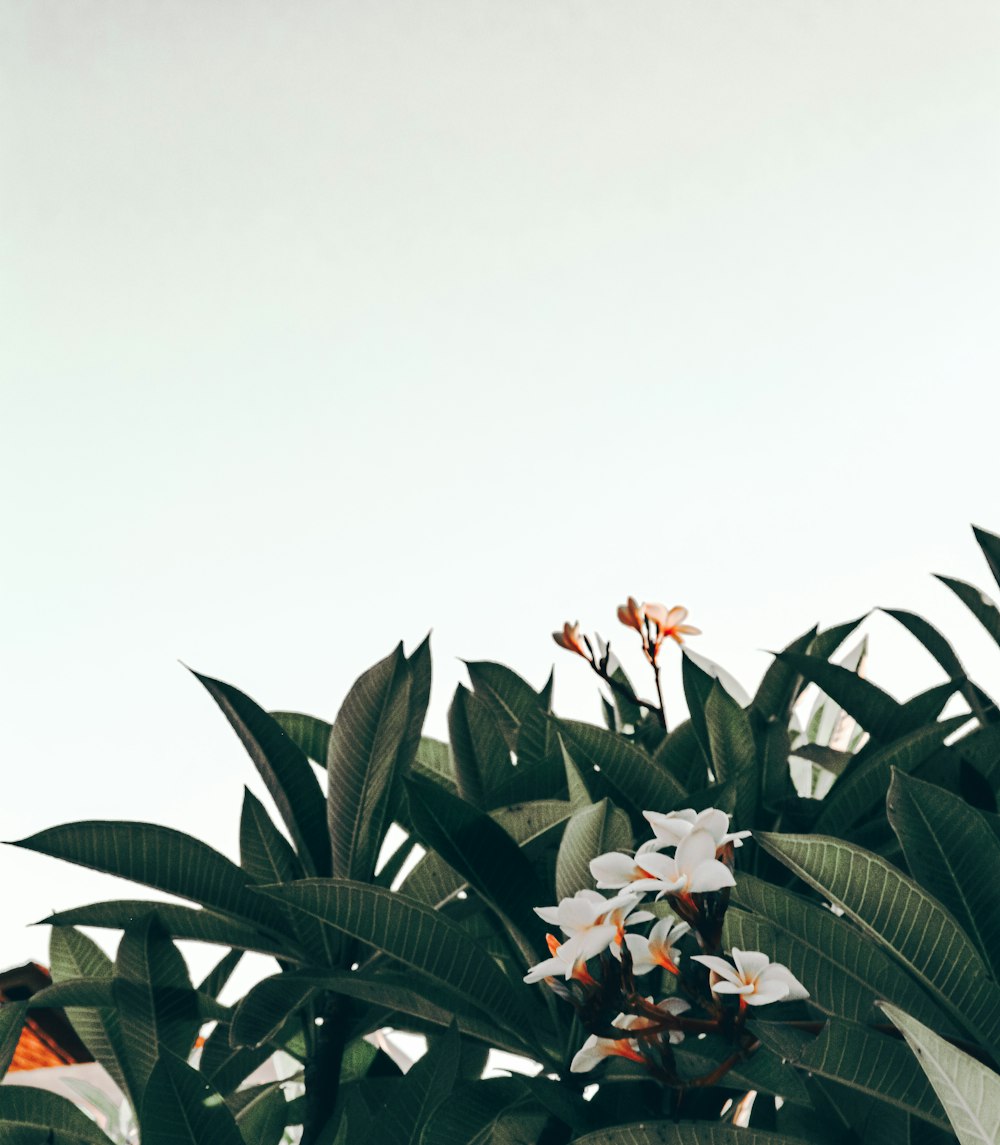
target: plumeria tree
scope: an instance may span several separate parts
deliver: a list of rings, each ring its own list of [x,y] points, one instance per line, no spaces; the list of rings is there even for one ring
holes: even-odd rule
[[[148,822],[83,822],[49,828],[17,845],[132,880],[171,898],[93,903],[51,915],[53,985],[29,1004],[61,1007],[130,1103],[141,1145],[346,1145],[350,1143],[660,1145],[675,1143],[917,1145],[997,1141],[1000,1122],[1000,709],[930,622],[904,609],[889,612],[937,661],[945,680],[902,703],[867,679],[857,621],[806,632],[776,656],[752,698],[718,667],[678,646],[696,633],[682,608],[628,599],[616,612],[649,678],[636,685],[606,640],[566,623],[554,639],[592,668],[602,692],[603,727],[557,716],[551,678],[539,689],[498,663],[472,662],[450,705],[448,743],[423,736],[431,663],[426,641],[408,655],[401,646],[359,677],[333,720],[263,708],[230,684],[198,676],[246,748],[273,806],[245,794],[237,862],[180,832]],[[64,1099],[10,1083],[0,1087],[1,1145],[106,1143],[112,1136]],[[273,959],[273,970],[233,1006],[220,1003],[220,991],[245,950]],[[387,1028],[424,1035],[429,1050],[405,1075],[384,1050]],[[1000,645],[1000,610],[975,587],[944,578]],[[192,982],[177,941],[212,943],[221,956],[211,976]],[[0,1074],[8,1066],[29,1002],[0,1007]],[[682,689],[689,717],[669,727],[662,699],[671,682]],[[123,934],[112,959],[79,928],[100,927]],[[254,1072],[277,1055],[293,1065],[281,1080],[253,1083]],[[1000,579],[1000,537],[976,532],[993,574]],[[499,1077],[485,1067],[502,1050],[526,1071]]]

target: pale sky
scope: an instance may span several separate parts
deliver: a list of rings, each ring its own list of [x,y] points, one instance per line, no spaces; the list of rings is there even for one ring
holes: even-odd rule
[[[440,734],[463,658],[503,660],[540,685],[557,659],[556,707],[565,715],[598,715],[586,669],[555,649],[549,634],[567,618],[614,636],[614,607],[628,595],[686,605],[705,634],[694,645],[753,687],[775,649],[806,629],[886,604],[921,611],[950,634],[986,687],[1000,692],[1000,654],[929,574],[941,570],[989,586],[968,523],[1000,529],[998,479],[1000,8],[990,2],[481,0],[341,3],[0,0],[0,343],[4,540],[0,838],[13,839],[74,818],[148,819],[192,832],[235,858],[243,782],[261,790],[233,732],[179,660],[237,685],[265,705],[332,717],[352,679],[402,637],[411,647],[432,627],[436,674],[428,731]],[[26,926],[52,909],[136,893],[129,885],[3,847],[0,967],[47,955],[47,933]],[[884,619],[872,626],[871,678],[901,697],[938,680],[926,657]],[[672,714],[681,713],[677,668],[670,677]]]

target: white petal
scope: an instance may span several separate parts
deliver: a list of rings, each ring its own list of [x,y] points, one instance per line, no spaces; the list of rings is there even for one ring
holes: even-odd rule
[[[719,994],[726,994],[747,995],[749,1000],[754,992],[754,985],[743,983],[738,985],[728,981],[718,981],[712,987],[713,992]]]
[[[573,965],[571,961],[567,963],[562,958],[554,957],[533,966],[523,978],[524,982],[530,984],[535,983],[545,978],[560,976],[570,977]]]
[[[690,1009],[690,1004],[683,999],[676,997],[671,997],[660,1003],[660,1008],[665,1009],[670,1013],[676,1016]]]
[[[748,981],[756,978],[763,973],[770,964],[770,960],[767,955],[756,951],[742,951],[734,946],[731,951],[732,958],[742,978]]]
[[[773,984],[782,983],[787,989],[787,1000],[795,1000],[809,997],[809,993],[799,980],[794,976],[788,968],[780,964],[770,964],[758,980],[758,991],[765,989],[770,990]]]
[[[695,829],[690,832],[677,847],[676,860],[678,868],[690,874],[695,868],[709,860],[715,860],[716,848],[715,838],[707,831]]]
[[[559,925],[559,907],[535,907],[534,912],[544,921],[552,925]]]
[[[694,829],[701,829],[710,831],[718,846],[728,829],[730,818],[728,814],[716,808],[707,808],[699,814],[694,825]]]
[[[599,1040],[595,1035],[591,1035],[574,1057],[570,1065],[571,1072],[588,1072],[601,1062],[607,1054],[598,1044]]]
[[[587,960],[600,954],[610,945],[617,935],[617,927],[610,925],[593,926],[571,941],[579,944],[576,948],[580,953],[575,957]]]
[[[786,986],[782,983],[778,983],[771,987],[763,990],[759,988],[755,989],[753,994],[749,995],[746,1000],[748,1005],[763,1005],[780,1000],[786,1000],[788,991]]]
[[[690,874],[689,892],[696,893],[705,893],[719,890],[725,887],[735,886],[735,879],[731,870],[714,858],[699,864]]]
[[[740,986],[745,985],[733,966],[723,959],[715,956],[701,955],[693,955],[692,960],[701,963],[731,983]]]
[[[627,886],[637,874],[635,861],[631,856],[618,852],[612,852],[595,857],[589,864],[591,874],[599,888],[621,888]]]

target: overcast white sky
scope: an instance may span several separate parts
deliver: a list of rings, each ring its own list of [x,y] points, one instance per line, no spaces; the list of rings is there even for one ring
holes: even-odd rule
[[[72,818],[147,818],[190,831],[235,857],[241,788],[253,770],[221,715],[177,660],[237,684],[264,704],[332,716],[351,680],[402,636],[411,646],[433,627],[436,674],[429,729],[440,733],[463,658],[502,659],[540,685],[558,652],[548,634],[566,618],[614,633],[614,608],[627,594],[689,606],[702,650],[753,686],[775,649],[817,621],[833,624],[881,603],[921,610],[950,633],[986,686],[1000,690],[1000,654],[928,574],[938,569],[988,584],[968,522],[997,530],[1000,10],[992,1],[637,0],[349,2],[0,1],[0,363],[2,367],[3,611],[0,838],[12,839]],[[25,925],[53,909],[134,892],[122,884],[8,848],[0,849],[0,966],[45,956],[47,936]],[[871,676],[900,696],[937,681],[928,661],[885,621],[875,624]],[[584,667],[561,659],[556,704],[566,714],[597,714]]]

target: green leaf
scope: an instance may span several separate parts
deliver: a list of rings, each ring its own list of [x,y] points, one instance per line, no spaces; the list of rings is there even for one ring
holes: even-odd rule
[[[986,559],[992,574],[998,585],[1000,585],[1000,536],[973,525],[974,536]]]
[[[328,747],[332,725],[326,721],[303,713],[280,711],[271,711],[270,715],[308,758],[325,768],[327,759]]]
[[[231,1041],[232,1028],[230,1022],[219,1022],[205,1042],[199,1062],[199,1072],[227,1099],[241,1084],[252,1073],[274,1053],[274,1047],[267,1045],[255,1048],[233,1045]]]
[[[969,720],[963,715],[921,727],[879,750],[861,752],[846,768],[823,803],[823,808],[814,825],[816,833],[842,835],[863,817],[882,805],[893,769],[910,773],[940,750],[946,738]]]
[[[936,577],[954,592],[980,622],[996,643],[1000,644],[1000,611],[990,597],[974,586],[964,581],[940,575]]]
[[[240,843],[241,865],[253,881],[260,885],[271,885],[281,882],[290,882],[306,877],[306,873],[296,853],[271,820],[262,803],[246,788],[240,826]],[[312,960],[332,963],[336,961],[340,938],[338,933],[310,918],[285,911],[282,916],[288,931],[299,941]]]
[[[482,808],[494,805],[488,801],[490,794],[507,781],[514,771],[509,750],[489,704],[459,683],[448,716],[449,735],[454,762],[454,771],[460,796],[468,802]]]
[[[245,1047],[251,1050],[258,1050],[274,1040],[289,1021],[311,1001],[316,992],[314,982],[287,971],[262,980],[250,989],[234,1010],[230,1031],[230,1042],[235,1047]]]
[[[556,870],[556,886],[557,900],[573,896],[579,890],[591,887],[593,880],[589,868],[591,859],[610,851],[624,851],[631,848],[633,840],[631,826],[627,815],[606,798],[593,805],[582,808],[574,813],[567,824],[558,852]]]
[[[289,1106],[279,1084],[263,1085],[235,1114],[236,1123],[244,1140],[253,1145],[278,1145],[283,1139],[289,1112]]]
[[[519,988],[507,978],[492,957],[459,926],[430,907],[388,890],[344,879],[306,881],[262,890],[269,896],[311,914],[440,981],[515,1030],[524,1017],[524,1000]]]
[[[760,879],[741,873],[733,892],[733,905],[725,916],[726,945],[746,949],[767,951],[772,960],[787,966],[810,992],[810,1000],[827,1013],[863,1023],[877,1017],[872,1007],[877,998],[889,999],[941,1027],[942,1015],[906,971],[864,933],[828,909]],[[748,914],[734,907],[742,907],[754,913]]]
[[[683,805],[685,790],[673,775],[645,753],[634,747],[619,735],[591,725],[574,721],[558,720],[557,724],[560,734],[564,736],[569,752],[589,787],[595,773],[599,775],[599,790],[591,789],[598,797],[609,794],[616,804],[632,811],[634,822],[642,822],[641,815],[642,810],[670,811]]]
[[[330,739],[328,769],[330,790],[328,827],[333,851],[333,869],[337,876],[366,880],[372,877],[384,835],[390,821],[390,807],[403,745],[409,731],[409,703],[410,681],[401,644],[390,655],[361,675],[352,687],[337,716]]]
[[[873,738],[884,740],[893,738],[895,722],[900,706],[893,698],[875,685],[859,676],[855,671],[813,656],[793,653],[781,653],[778,658],[816,685],[860,724]]]
[[[936,899],[882,858],[846,842],[822,836],[783,836],[758,832],[757,842],[795,873],[845,911],[868,934],[884,945],[925,987],[935,993],[964,1027],[991,1047],[1000,1046],[1000,990],[990,978],[985,963],[952,916]]]
[[[742,824],[756,824],[758,796],[758,781],[756,749],[749,715],[726,691],[719,682],[715,680],[705,703],[704,716],[712,767],[719,782],[731,784],[736,792],[736,819]]]
[[[461,1042],[457,1027],[454,1023],[445,1035],[434,1044],[387,1093],[385,1104],[380,1111],[373,1126],[374,1138],[382,1145],[418,1145],[423,1128],[434,1114],[435,1109],[449,1096],[457,1078],[461,1055]]]
[[[420,1139],[421,1145],[520,1145],[534,1145],[548,1115],[535,1112],[526,1123],[519,1123],[519,1116],[530,1101],[530,1091],[520,1078],[507,1077],[465,1083],[454,1090],[453,1096],[426,1126]],[[501,1135],[506,1127],[510,1135]]]
[[[516,749],[518,731],[529,712],[540,707],[544,710],[547,705],[528,683],[506,666],[490,662],[465,662],[476,695],[487,702],[499,724],[510,749]]]
[[[805,1139],[759,1130],[737,1128],[710,1122],[679,1124],[646,1121],[596,1131],[575,1139],[574,1145],[811,1145]]]
[[[113,992],[119,1015],[131,1092],[137,1097],[142,1094],[158,1058],[165,1049],[185,1060],[193,1048],[200,1024],[196,999],[183,958],[152,915],[125,930],[114,965]]]
[[[991,873],[1000,872],[1000,842],[984,818],[958,796],[934,785],[894,771],[887,802],[889,820],[902,846],[911,874],[928,891],[949,908],[993,968],[995,974],[1000,972],[1000,886]]]
[[[257,768],[309,872],[321,876],[330,873],[330,860],[326,824],[326,802],[318,781],[304,752],[276,721],[247,696],[230,685],[195,672],[196,676],[213,697],[237,734]]]
[[[66,1007],[66,1015],[75,1031],[96,1061],[102,1065],[125,1095],[134,1100],[126,1075],[127,1056],[118,1013],[114,1007]],[[93,979],[111,986],[113,974],[112,962],[100,947],[88,937],[70,927],[56,926],[51,932],[49,958],[52,977],[56,985],[70,980]]]
[[[411,817],[416,831],[426,845],[432,848],[530,943],[539,930],[539,921],[532,908],[544,899],[545,892],[532,866],[514,840],[489,816],[435,784],[411,779],[407,784]]]
[[[894,1006],[883,1004],[882,1008],[903,1035],[925,1073],[945,1110],[961,1145],[1000,1145],[1000,1076],[967,1054],[959,1050],[912,1017]]]
[[[904,610],[892,609],[881,609],[888,615],[892,617],[907,629],[925,648],[952,680],[961,680],[965,678],[965,671],[957,655],[951,645],[939,631],[921,616]]]
[[[58,926],[90,926],[121,930],[132,922],[154,913],[171,936],[176,939],[198,941],[287,958],[294,957],[286,942],[274,935],[258,931],[240,920],[211,911],[149,900],[121,900],[87,905],[56,913],[43,920],[43,924]]]
[[[853,1023],[830,1018],[817,1038],[796,1040],[796,1050],[779,1028],[780,1040],[771,1047],[809,1074],[834,1080],[942,1128],[949,1127],[933,1091],[905,1048],[899,1041]],[[769,1030],[774,1028],[770,1022],[753,1022],[751,1028],[766,1044],[770,1045]]]
[[[18,1130],[43,1130],[60,1135],[55,1140],[61,1145],[82,1145],[109,1145],[109,1138],[99,1130],[95,1123],[79,1109],[63,1097],[39,1088],[6,1084],[0,1087],[0,1132]],[[50,1137],[43,1140],[54,1140]]]
[[[221,1095],[195,1070],[169,1051],[164,1049],[150,1077],[141,1106],[140,1122],[143,1145],[244,1145],[243,1137]]]
[[[803,678],[786,662],[776,655],[763,677],[751,704],[751,712],[765,723],[777,721],[787,726]],[[819,630],[815,626],[791,643],[783,650],[788,653],[807,654]]]
[[[27,1002],[13,1002],[0,1003],[0,1080],[4,1077],[11,1063],[20,1040],[21,1033],[28,1006]]]
[[[410,773],[426,778],[431,778],[452,790],[457,789],[451,750],[448,744],[427,736],[422,736],[417,749],[415,759]]]
[[[216,964],[197,987],[198,992],[217,999],[229,981],[233,973],[243,958],[244,952],[238,949],[234,949],[225,954]]]
[[[710,758],[710,747],[704,711],[715,680],[687,654],[683,654],[681,658],[683,688],[692,726],[706,759]]]
[[[152,824],[129,822],[90,821],[66,824],[45,830],[18,842],[14,845],[127,879],[264,925],[273,919],[274,913],[268,902],[248,891],[249,879],[245,872],[212,848],[184,833]]]
[[[412,970],[405,973],[381,970],[376,974],[333,970],[315,971],[301,970],[272,976],[252,988],[262,995],[272,994],[275,1000],[272,1012],[279,1016],[286,1003],[284,991],[294,983],[303,988],[298,997],[305,997],[305,990],[319,989],[339,993],[418,1020],[417,1024],[426,1023],[447,1028],[454,1018],[458,1023],[461,1034],[513,1053],[529,1056],[536,1051],[520,1037],[499,1027],[477,1006],[430,978],[415,979]],[[247,1040],[261,1027],[244,1027]],[[395,1022],[406,1029],[407,1022]]]
[[[546,837],[570,817],[570,804],[561,800],[542,800],[493,810],[488,815],[523,849]],[[453,868],[437,852],[429,851],[412,869],[398,889],[401,893],[435,907],[440,906],[468,885],[466,879]]]

